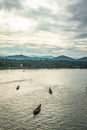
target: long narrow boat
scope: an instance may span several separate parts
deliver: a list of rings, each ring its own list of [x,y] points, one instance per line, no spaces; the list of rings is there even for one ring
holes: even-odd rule
[[[33,112],[34,115],[36,115],[40,113],[41,109],[41,103]]]
[[[49,93],[52,94],[52,91],[50,87],[49,89]]]
[[[19,84],[16,88],[17,91],[20,87],[20,86]]]

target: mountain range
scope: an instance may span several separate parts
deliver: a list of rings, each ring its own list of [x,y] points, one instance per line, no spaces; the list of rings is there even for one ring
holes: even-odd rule
[[[9,56],[0,56],[0,59],[3,59],[1,58],[6,59],[20,60],[56,60],[61,61],[59,60],[66,61],[87,61],[87,57],[84,57],[76,59],[63,55],[55,57],[51,56],[32,56],[18,55],[13,55]]]

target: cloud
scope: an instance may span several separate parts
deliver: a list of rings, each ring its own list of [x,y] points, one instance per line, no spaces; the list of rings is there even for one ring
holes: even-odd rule
[[[87,4],[86,0],[72,0],[74,1],[66,0],[60,0],[62,1],[56,0],[27,0],[24,1],[20,0],[0,0],[0,48],[7,51],[3,51],[6,53],[13,53],[18,54],[22,52],[25,54],[29,55],[31,54],[44,55],[48,54],[53,55],[65,54],[72,55],[86,55],[87,31],[87,22],[86,24],[87,18],[87,10],[86,8]]]
[[[40,19],[44,17],[48,18],[46,17],[52,17],[52,14],[50,9],[44,7],[40,7],[37,9],[31,9],[31,8],[27,11],[29,12],[26,12],[25,16],[30,17],[35,19],[39,18],[37,19]]]
[[[76,3],[73,3],[67,6],[67,10],[69,11],[70,15],[68,18],[68,20],[71,24],[72,23],[73,26],[67,31],[69,31],[73,32],[73,36],[72,40],[74,44],[73,45],[73,49],[78,52],[79,53],[85,53],[83,54],[87,55],[87,1],[85,0],[76,0]],[[73,50],[71,51],[74,52]]]
[[[21,2],[20,4],[20,0],[0,0],[0,11],[2,9],[10,11],[10,10],[17,9],[21,9],[22,7]]]
[[[27,10],[25,10],[25,13],[24,11],[22,15],[25,17],[30,18],[28,19],[32,19],[36,21],[37,21],[36,31],[49,31],[47,32],[51,31],[52,26],[53,27],[55,28],[59,25],[56,24],[57,19],[58,21],[58,16],[55,14],[53,14],[52,10],[48,8],[44,7],[38,7],[38,9],[34,9],[30,8]]]
[[[11,46],[10,47],[8,43],[8,46],[0,47],[0,52],[5,55],[9,55],[20,54],[29,55],[27,56],[34,55],[38,55],[42,56],[45,55],[49,55],[58,56],[64,54],[64,55],[68,55],[74,57],[78,56],[77,57],[83,56],[82,55],[82,53],[85,57],[86,53],[86,49],[84,45],[77,45],[70,47],[67,48],[54,45],[41,44],[40,46],[40,44],[32,43],[26,43],[19,45],[20,44],[15,44]]]
[[[77,35],[74,37],[80,39],[85,39],[86,38],[87,40],[87,33],[81,33]]]
[[[76,4],[71,4],[68,8],[69,11],[72,15],[73,16],[69,19],[73,21],[77,21],[78,23],[78,27],[86,29],[85,28],[85,26],[87,30],[87,0],[78,0]]]

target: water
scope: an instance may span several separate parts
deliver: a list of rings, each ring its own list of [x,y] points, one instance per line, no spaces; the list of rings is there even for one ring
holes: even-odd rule
[[[86,89],[87,83],[87,70],[85,69],[48,69],[50,70],[44,69],[40,69],[42,70],[0,70],[0,130],[86,130],[87,128],[87,93]],[[33,115],[33,111],[40,103],[42,104],[41,111],[38,115],[34,117]],[[49,87],[52,88],[53,93],[51,96],[48,92]],[[20,89],[16,90],[17,85],[20,85]]]

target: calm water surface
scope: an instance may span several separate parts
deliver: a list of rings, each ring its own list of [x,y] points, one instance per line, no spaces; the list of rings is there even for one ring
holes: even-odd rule
[[[39,70],[0,70],[0,130],[86,130],[87,128],[87,93],[86,89],[87,85],[87,70],[85,69],[56,69],[52,70],[43,69]],[[37,116],[33,116],[33,111],[40,103],[42,104],[41,111]],[[53,91],[53,93],[51,96],[48,92],[49,87],[51,87]],[[16,89],[17,85],[20,85],[20,89],[17,91]]]

